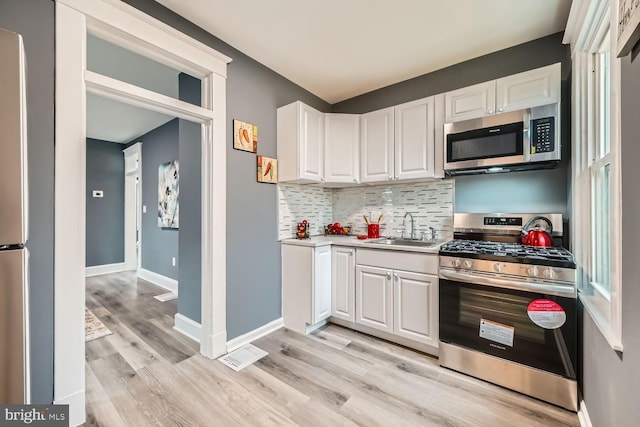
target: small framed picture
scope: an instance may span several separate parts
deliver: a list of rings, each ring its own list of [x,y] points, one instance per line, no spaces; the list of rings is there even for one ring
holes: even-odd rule
[[[258,134],[257,126],[238,120],[233,120],[234,135],[233,139],[234,149],[255,153],[257,152]]]
[[[275,159],[259,155],[257,157],[257,181],[263,183],[270,183],[275,184],[278,182],[277,167],[277,159]]]

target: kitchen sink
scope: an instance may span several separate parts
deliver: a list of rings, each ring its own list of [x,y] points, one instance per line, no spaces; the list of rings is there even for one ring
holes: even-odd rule
[[[440,242],[434,241],[427,241],[408,239],[380,238],[382,239],[379,239],[367,241],[365,243],[374,245],[399,246],[429,247],[434,246]]]

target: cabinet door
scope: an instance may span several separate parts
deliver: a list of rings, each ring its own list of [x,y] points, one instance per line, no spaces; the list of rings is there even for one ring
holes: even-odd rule
[[[394,334],[416,341],[438,347],[438,280],[437,276],[395,270],[393,274],[394,288],[395,292],[394,299],[395,303],[394,312]]]
[[[333,247],[332,252],[332,316],[346,320],[351,322],[355,322],[355,262],[354,249],[347,247]]]
[[[300,103],[299,122],[299,178],[302,180],[322,182],[324,179],[324,114],[302,103]]]
[[[371,182],[388,181],[393,179],[394,155],[394,107],[384,109],[361,115],[361,182]]]
[[[495,91],[496,85],[495,80],[451,91],[445,94],[445,121],[448,123],[477,118],[495,113]]]
[[[561,64],[559,63],[553,65],[536,69],[502,78],[497,80],[496,92],[497,96],[496,105],[498,113],[512,111],[560,102]]]
[[[388,269],[357,265],[356,268],[356,323],[387,332],[393,333],[393,301],[392,283],[391,279],[392,275],[392,271]]]
[[[324,178],[326,183],[359,183],[359,168],[360,164],[359,152],[360,116],[353,114],[325,114],[325,157],[324,162],[325,174]]]
[[[324,319],[328,318],[331,314],[331,246],[322,246],[315,249],[313,271],[314,278],[313,289],[313,303],[312,324],[315,324]]]
[[[395,172],[394,179],[398,180],[434,177],[434,96],[399,105],[395,107],[395,151],[394,155],[395,161]]]

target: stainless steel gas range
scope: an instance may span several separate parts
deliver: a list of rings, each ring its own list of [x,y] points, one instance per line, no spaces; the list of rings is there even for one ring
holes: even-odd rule
[[[440,279],[439,311],[440,365],[515,390],[573,411],[577,410],[576,362],[577,358],[577,296],[575,263],[572,254],[560,246],[563,228],[561,214],[454,214],[454,240],[441,245],[439,275]],[[534,247],[520,245],[521,227],[535,216],[545,216],[553,225],[554,247]]]

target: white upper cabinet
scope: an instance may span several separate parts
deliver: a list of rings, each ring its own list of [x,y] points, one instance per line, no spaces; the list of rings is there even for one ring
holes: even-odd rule
[[[512,111],[560,102],[561,63],[557,63],[552,65],[502,78],[497,80],[496,95],[496,110],[498,113]]]
[[[324,167],[325,175],[324,177],[327,184],[353,184],[359,182],[360,170],[360,161],[359,150],[360,142],[359,138],[360,132],[360,116],[353,114],[325,114],[325,149]]]
[[[361,115],[361,182],[375,182],[392,180],[394,176],[394,108],[391,107]]]
[[[277,109],[277,148],[279,164],[278,178],[279,182],[296,182],[303,183],[324,182],[324,114],[313,108],[298,101]]]
[[[496,81],[491,81],[451,91],[445,94],[445,120],[447,123],[471,119],[493,114],[495,113]]]
[[[491,81],[447,92],[445,96],[445,122],[449,123],[517,110],[555,103],[560,101],[561,74],[561,63],[552,65],[528,71]]]
[[[395,106],[395,122],[394,179],[399,180],[434,177],[434,97],[430,97]]]

